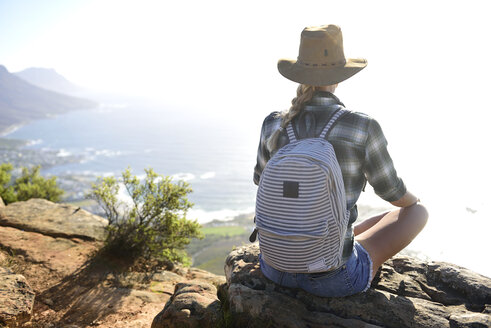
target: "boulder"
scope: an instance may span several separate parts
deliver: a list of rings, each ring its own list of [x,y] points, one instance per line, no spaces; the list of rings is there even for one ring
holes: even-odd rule
[[[77,238],[88,240],[103,240],[104,234],[104,228],[107,224],[107,220],[101,217],[92,214],[78,207],[67,204],[59,204],[43,199],[29,199],[31,200],[12,203],[0,209],[0,226],[8,226],[32,232],[36,232],[54,237]]]
[[[2,198],[0,196],[0,208],[1,208],[5,207],[5,203],[4,203]]]
[[[222,316],[220,301],[217,296],[217,288],[211,284],[197,280],[190,281],[176,284],[174,293],[163,309],[154,319],[151,328],[178,327],[198,328],[205,327],[216,327],[220,324]]]
[[[223,290],[222,302],[227,303],[225,317],[230,318],[230,325],[234,327],[361,327],[491,327],[491,279],[455,265],[441,262],[425,262],[406,256],[397,256],[385,263],[378,272],[368,292],[342,298],[323,298],[314,296],[301,290],[281,287],[270,281],[262,275],[258,260],[259,249],[257,245],[248,245],[232,251],[227,258],[225,268],[227,283]]]
[[[13,273],[11,270],[1,267],[0,268],[0,326],[16,327],[30,320],[31,318],[35,295],[25,278],[21,275]]]

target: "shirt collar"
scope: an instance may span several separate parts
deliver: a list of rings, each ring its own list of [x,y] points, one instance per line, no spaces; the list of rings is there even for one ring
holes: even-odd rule
[[[339,104],[343,106],[344,108],[344,105],[335,95],[330,92],[326,91],[316,91],[313,96],[311,100],[312,101],[309,101],[308,105],[315,106],[330,106],[334,104]]]

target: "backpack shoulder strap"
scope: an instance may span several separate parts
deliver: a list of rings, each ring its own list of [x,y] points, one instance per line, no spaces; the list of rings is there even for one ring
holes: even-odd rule
[[[258,231],[257,227],[255,227],[249,238],[249,240],[251,243],[255,242],[257,237]],[[256,223],[256,216],[254,216],[254,223]]]
[[[332,128],[337,120],[342,116],[348,112],[349,111],[342,109],[344,108],[340,108],[334,113],[322,131],[319,137],[323,139],[325,139],[325,138]]]
[[[298,140],[296,139],[292,124],[292,122],[289,122],[286,128],[290,144],[292,142],[294,142]]]

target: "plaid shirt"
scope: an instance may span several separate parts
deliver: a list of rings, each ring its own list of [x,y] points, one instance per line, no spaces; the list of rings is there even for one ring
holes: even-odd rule
[[[353,235],[351,226],[358,216],[356,203],[367,181],[374,189],[377,195],[389,202],[399,200],[406,192],[406,188],[402,180],[398,177],[391,158],[387,150],[387,141],[378,122],[365,114],[350,111],[338,120],[327,136],[327,140],[333,145],[342,173],[344,182],[347,202],[347,208],[350,212],[350,219],[345,243],[353,242]],[[301,114],[294,118],[292,123],[297,139],[319,136],[323,128],[335,111],[343,105],[336,96],[328,92],[316,92],[312,100],[305,107]],[[278,149],[268,150],[266,146],[267,140],[272,133],[280,127],[281,120],[278,116],[279,112],[272,112],[263,122],[257,157],[257,163],[254,170],[254,184],[259,184],[261,174],[267,162],[276,152],[280,148],[289,143],[286,130],[282,131],[278,143]],[[345,244],[346,257],[350,255],[352,247]]]

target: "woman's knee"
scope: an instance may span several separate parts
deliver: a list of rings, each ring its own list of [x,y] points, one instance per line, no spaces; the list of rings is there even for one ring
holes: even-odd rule
[[[405,216],[410,220],[412,224],[416,225],[419,229],[420,230],[422,230],[427,223],[429,218],[429,214],[428,210],[424,205],[420,203],[418,203],[406,208],[402,208],[401,211],[400,216],[401,214]]]
[[[418,203],[414,205],[417,207],[418,213],[418,218],[420,222],[421,222],[423,226],[426,225],[427,222],[429,218],[429,213],[427,209],[423,204]]]

